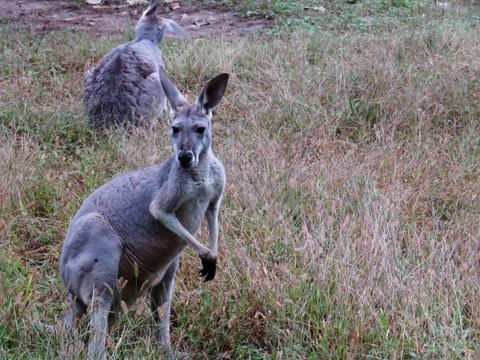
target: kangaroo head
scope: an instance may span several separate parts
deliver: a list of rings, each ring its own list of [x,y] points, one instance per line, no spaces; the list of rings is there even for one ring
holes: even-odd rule
[[[171,106],[172,128],[171,137],[176,159],[179,166],[185,169],[196,167],[209,151],[212,137],[211,128],[212,109],[219,103],[225,92],[229,76],[226,74],[221,74],[210,81],[204,88],[196,100],[194,104],[189,104],[170,80],[167,76],[163,68],[161,68],[160,73],[161,82],[167,98]]]
[[[158,43],[162,40],[163,36],[163,21],[161,18],[157,17],[156,12],[159,4],[159,0],[151,0],[148,8],[144,12],[138,22],[135,29],[135,34],[136,40],[148,39],[154,41]]]

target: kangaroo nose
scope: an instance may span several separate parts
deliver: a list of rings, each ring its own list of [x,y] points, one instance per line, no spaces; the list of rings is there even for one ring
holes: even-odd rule
[[[180,150],[178,153],[177,159],[182,167],[185,168],[189,167],[190,165],[193,161],[193,154],[191,151],[187,150]]]

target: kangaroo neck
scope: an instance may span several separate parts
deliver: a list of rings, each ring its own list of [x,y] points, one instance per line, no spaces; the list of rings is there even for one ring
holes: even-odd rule
[[[142,43],[148,46],[158,46],[161,40],[159,40],[153,36],[145,36],[141,37],[137,37],[132,41],[135,43]]]

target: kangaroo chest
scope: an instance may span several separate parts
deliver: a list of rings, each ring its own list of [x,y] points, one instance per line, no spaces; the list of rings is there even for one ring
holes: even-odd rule
[[[213,184],[202,181],[190,185],[185,189],[184,198],[180,206],[176,212],[176,215],[181,224],[193,235],[194,235],[200,226],[209,205],[214,195],[214,188]]]
[[[156,284],[161,278],[166,268],[170,263],[172,259],[176,256],[185,248],[186,244],[164,228],[159,222],[151,217],[150,214],[145,214],[145,218],[149,219],[146,223],[138,222],[135,224],[129,224],[128,229],[136,228],[135,233],[138,236],[130,237],[134,234],[125,234],[125,243],[127,244],[121,264],[120,273],[124,276],[132,275],[137,267],[141,282],[148,280],[149,287]],[[178,200],[180,205],[175,212],[176,217],[186,230],[194,236],[200,227],[206,212],[215,194],[215,186],[211,183],[200,181],[182,185]]]

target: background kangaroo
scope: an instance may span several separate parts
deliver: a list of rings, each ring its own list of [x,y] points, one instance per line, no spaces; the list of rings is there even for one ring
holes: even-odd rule
[[[158,0],[153,0],[138,22],[135,29],[135,39],[131,42],[118,46],[110,52],[95,66],[86,71],[84,75],[84,102],[87,114],[91,122],[96,126],[119,124],[129,122],[136,126],[150,127],[154,126],[157,118],[166,105],[165,95],[160,82],[159,71],[164,66],[158,45],[162,39],[165,30],[177,34],[186,35],[185,31],[174,21],[157,17],[156,12],[158,5]]]
[[[170,351],[169,321],[172,292],[179,254],[189,245],[199,256],[203,265],[200,275],[207,281],[214,279],[216,268],[218,233],[218,213],[225,182],[225,173],[222,165],[213,154],[211,148],[211,124],[212,110],[222,98],[228,82],[228,74],[222,74],[211,80],[202,91],[195,103],[189,104],[167,77],[164,70],[160,69],[161,84],[171,105],[172,113],[172,131],[171,136],[174,154],[161,164],[123,174],[106,183],[91,194],[84,202],[70,224],[63,247],[60,263],[61,278],[68,289],[71,306],[64,317],[67,328],[75,324],[87,311],[87,307],[92,305],[90,319],[91,340],[88,348],[90,359],[103,355],[108,321],[114,318],[115,309],[119,307],[120,301],[131,304],[146,291],[150,292],[153,318],[160,323],[159,351]],[[209,249],[198,242],[194,237],[205,215],[209,231]],[[125,287],[119,292],[116,287],[117,279],[123,279]],[[158,310],[162,305],[165,311],[162,316]]]

